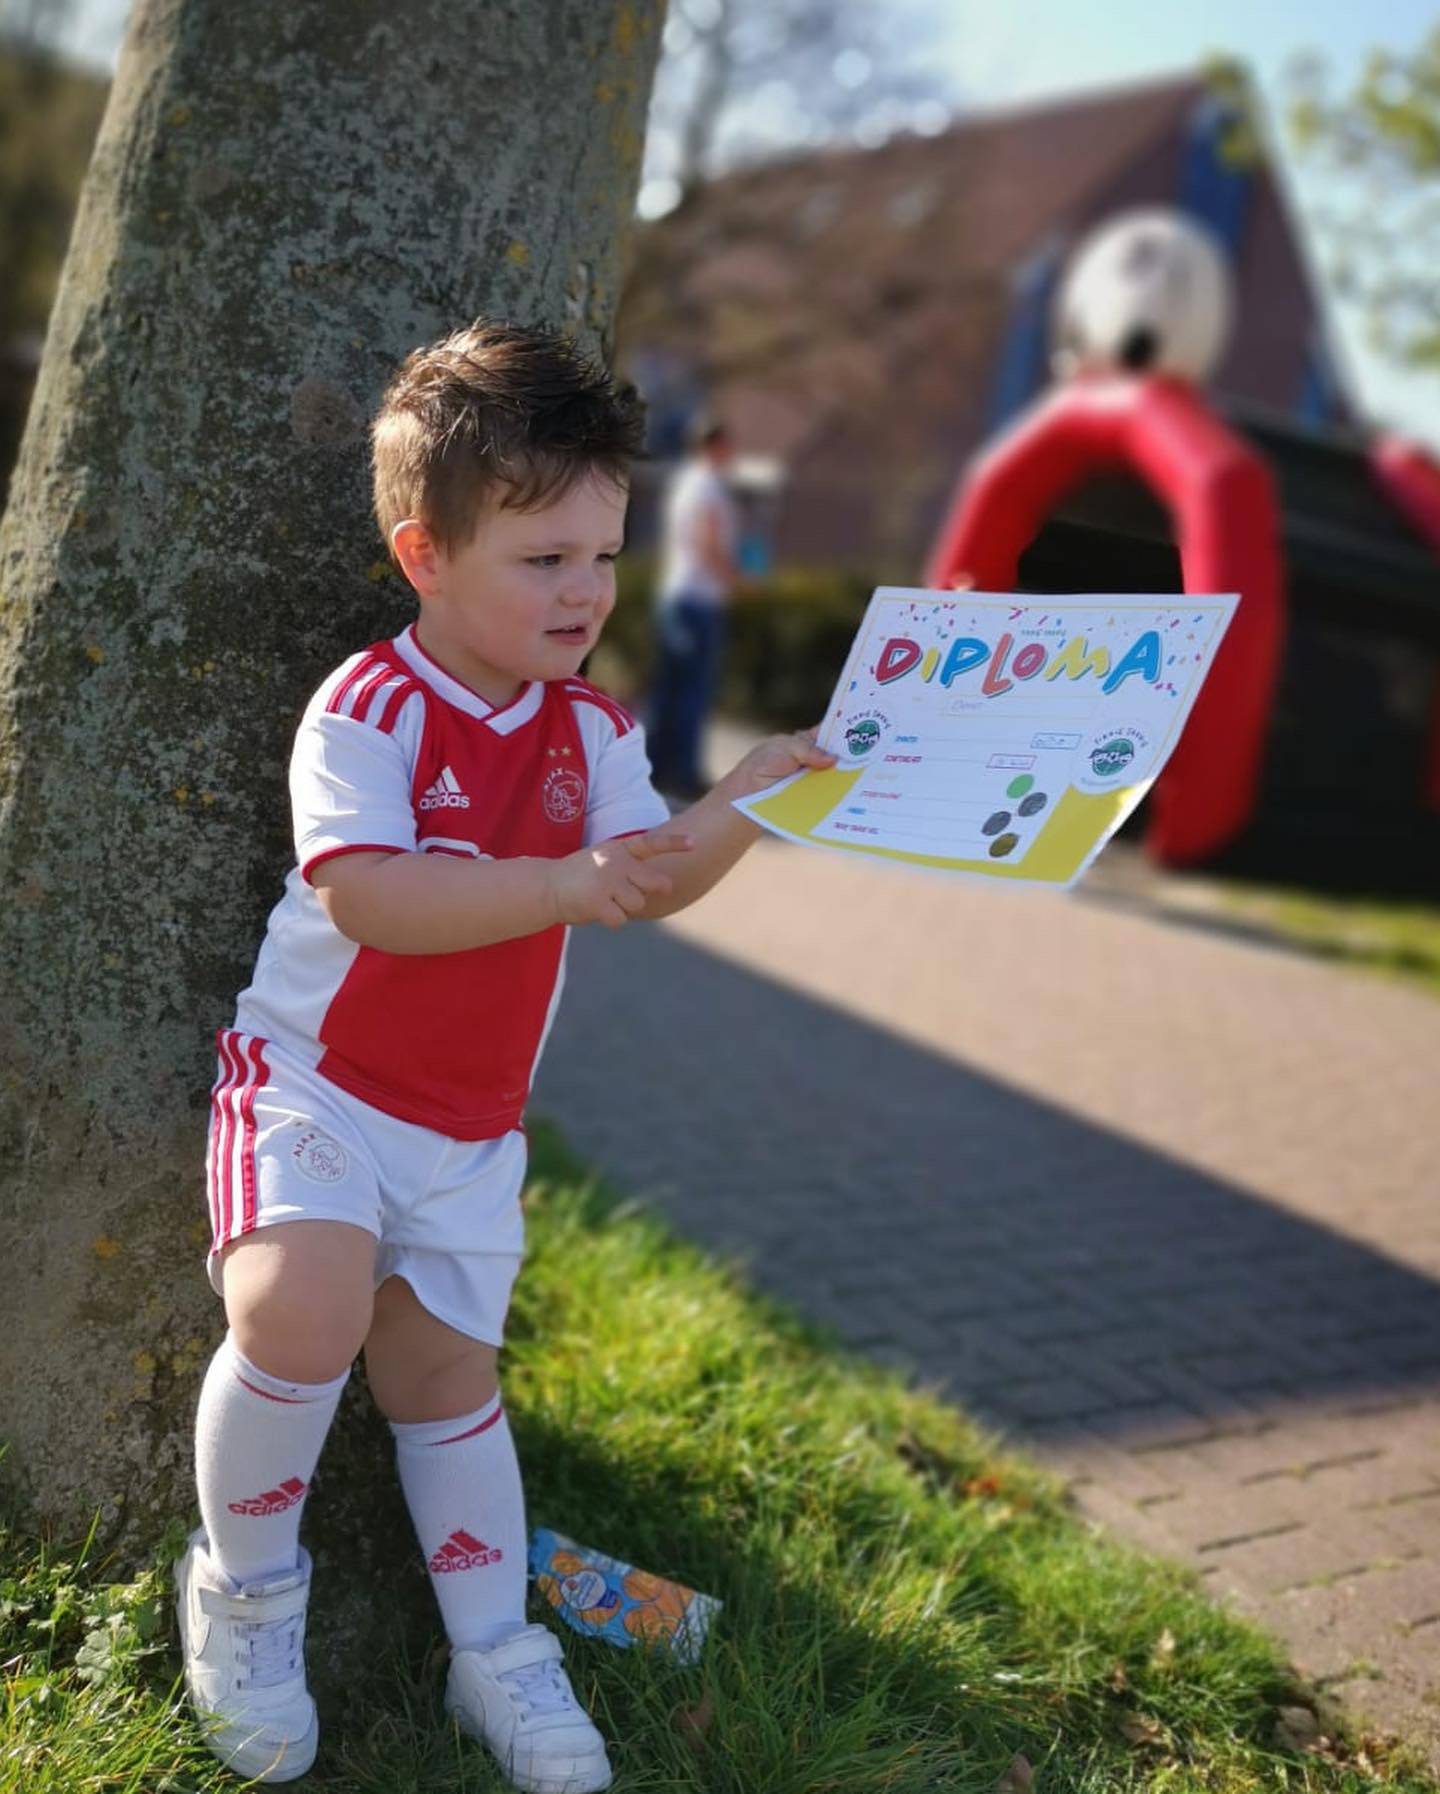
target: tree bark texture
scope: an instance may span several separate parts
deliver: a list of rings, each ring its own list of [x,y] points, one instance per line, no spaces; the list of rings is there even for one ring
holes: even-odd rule
[[[190,1506],[190,1422],[198,1378],[224,1322],[205,1281],[204,1135],[216,1028],[227,1023],[291,854],[284,776],[289,740],[306,697],[326,669],[412,614],[370,519],[365,419],[404,352],[480,314],[570,327],[590,349],[607,349],[664,0],[138,0],[83,196],[0,542],[0,1250],[6,1270],[0,1343],[0,1432],[11,1444],[5,1472],[40,1519],[69,1530],[93,1516],[128,1552]],[[376,1438],[350,1413],[339,1426],[340,1475],[321,1476],[325,1528],[374,1537],[372,1470]]]

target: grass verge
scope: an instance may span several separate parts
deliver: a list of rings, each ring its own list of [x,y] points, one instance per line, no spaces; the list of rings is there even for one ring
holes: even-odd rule
[[[1440,998],[1440,907],[1371,898],[1349,898],[1277,887],[1213,881],[1197,877],[1174,879],[1159,899],[1160,909],[1182,918],[1195,917],[1362,971],[1400,980]]]
[[[531,1255],[516,1298],[506,1384],[533,1520],[724,1598],[725,1606],[698,1668],[565,1635],[572,1677],[615,1746],[616,1790],[718,1794],[1111,1794],[1127,1790],[1352,1794],[1377,1785],[1434,1794],[1436,1785],[1398,1751],[1304,1717],[1314,1704],[1270,1641],[1203,1600],[1188,1573],[1114,1545],[1068,1512],[1058,1484],[996,1447],[955,1412],[857,1361],[592,1184],[542,1129],[530,1203]],[[145,1575],[117,1586],[84,1545],[66,1553],[9,1532],[0,1559],[0,1638],[5,1696],[0,1718],[0,1792],[19,1794],[204,1794],[238,1785],[210,1762],[178,1704],[167,1573],[185,1529],[177,1519]],[[481,1753],[442,1724],[443,1651],[377,1665],[365,1728],[325,1738],[317,1770],[300,1785],[328,1794],[483,1794],[503,1786]]]

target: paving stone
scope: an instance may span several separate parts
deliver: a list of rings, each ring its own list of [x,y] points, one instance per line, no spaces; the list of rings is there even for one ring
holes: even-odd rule
[[[1139,1507],[1101,1484],[1084,1484],[1072,1491],[1072,1504],[1079,1513],[1103,1526],[1128,1543],[1172,1560],[1181,1560],[1185,1555],[1184,1548],[1170,1534],[1156,1510]]]
[[[1434,1497],[1396,1502],[1374,1509],[1363,1510],[1363,1517],[1381,1526],[1387,1536],[1396,1541],[1397,1547],[1422,1554],[1430,1561],[1440,1563],[1440,1491]]]
[[[1426,1464],[1417,1464],[1390,1454],[1362,1462],[1324,1466],[1310,1471],[1305,1478],[1306,1495],[1317,1507],[1330,1510],[1368,1508],[1417,1497],[1440,1497],[1440,1485]]]
[[[997,1377],[1016,1382],[1047,1378],[1055,1373],[1057,1357],[1041,1348],[1015,1339],[1002,1324],[984,1320],[946,1321],[936,1327],[942,1339],[938,1351],[953,1346],[962,1354],[977,1353],[995,1366]]]
[[[1104,1391],[1091,1381],[1069,1376],[1051,1376],[1030,1381],[1007,1382],[988,1391],[989,1401],[1019,1421],[1044,1420],[1060,1416],[1082,1416],[1106,1409],[1110,1404]]]
[[[1088,1424],[1092,1430],[1111,1440],[1117,1446],[1134,1453],[1161,1452],[1190,1445],[1213,1436],[1213,1427],[1207,1419],[1177,1402],[1162,1399],[1126,1406],[1116,1406],[1090,1417]]]
[[[1243,1391],[1216,1386],[1199,1375],[1184,1361],[1165,1358],[1144,1367],[1144,1374],[1158,1394],[1169,1396],[1203,1418],[1215,1433],[1248,1433],[1261,1430],[1269,1424],[1269,1414],[1276,1392],[1271,1384],[1254,1383]]]
[[[1208,1552],[1230,1576],[1264,1593],[1281,1593],[1289,1589],[1362,1573],[1373,1566],[1390,1566],[1416,1555],[1400,1544],[1379,1521],[1353,1516],[1330,1516],[1292,1531],[1271,1533]]]
[[[1072,1478],[1101,1482],[1108,1490],[1137,1505],[1159,1504],[1177,1498],[1192,1483],[1182,1467],[1178,1475],[1173,1473],[1174,1453],[1145,1456],[1121,1450],[1083,1423],[1064,1422],[1032,1424],[1026,1428],[1025,1444],[1045,1462]]]
[[[1196,1462],[1196,1481],[1223,1479],[1240,1485],[1278,1475],[1298,1476],[1305,1468],[1305,1453],[1286,1426],[1277,1424],[1248,1433],[1235,1433],[1209,1438],[1197,1444],[1191,1454]]]
[[[1309,1510],[1302,1491],[1291,1483],[1256,1484],[1246,1488],[1212,1488],[1190,1493],[1167,1505],[1163,1519],[1168,1530],[1189,1548],[1201,1552],[1306,1524]]]

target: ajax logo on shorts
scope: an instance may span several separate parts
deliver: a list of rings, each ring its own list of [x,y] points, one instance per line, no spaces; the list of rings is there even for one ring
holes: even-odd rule
[[[299,1171],[312,1181],[324,1184],[334,1183],[344,1179],[348,1169],[348,1159],[344,1148],[332,1138],[316,1129],[311,1128],[304,1131],[291,1149],[292,1159]]]

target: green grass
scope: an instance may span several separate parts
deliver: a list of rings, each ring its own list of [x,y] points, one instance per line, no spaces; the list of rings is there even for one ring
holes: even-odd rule
[[[750,1294],[722,1268],[584,1182],[551,1137],[540,1137],[531,1207],[531,1257],[519,1287],[505,1387],[526,1470],[531,1518],[725,1600],[700,1667],[565,1635],[572,1676],[616,1748],[617,1790],[717,1794],[989,1794],[1020,1752],[1034,1769],[1033,1794],[1395,1788],[1434,1790],[1435,1784],[1378,1744],[1349,1739],[1309,1754],[1276,1741],[1277,1711],[1307,1701],[1269,1641],[1204,1601],[1186,1573],[1111,1544],[1067,1511],[1059,1488],[935,1401],[912,1392]],[[0,1792],[17,1794],[192,1794],[236,1785],[213,1766],[178,1707],[165,1568],[117,1589],[83,1547],[64,1555],[12,1534],[4,1540],[0,1627],[6,1698],[0,1726]],[[442,1724],[443,1651],[377,1667],[366,1728],[327,1737],[307,1788],[346,1794],[480,1794],[502,1786],[481,1753]],[[158,1556],[177,1550],[185,1527],[176,1520]]]
[[[1300,892],[1256,890],[1242,886],[1232,894],[1231,905],[1239,914],[1264,921],[1277,932],[1324,957],[1411,981],[1440,997],[1440,909],[1425,905],[1382,902],[1377,900],[1328,898]]]
[[[1440,907],[1371,898],[1348,898],[1277,887],[1197,880],[1188,892],[1180,880],[1175,885],[1176,896],[1166,904],[1181,913],[1206,912],[1320,957],[1369,972],[1400,979],[1440,997]]]

